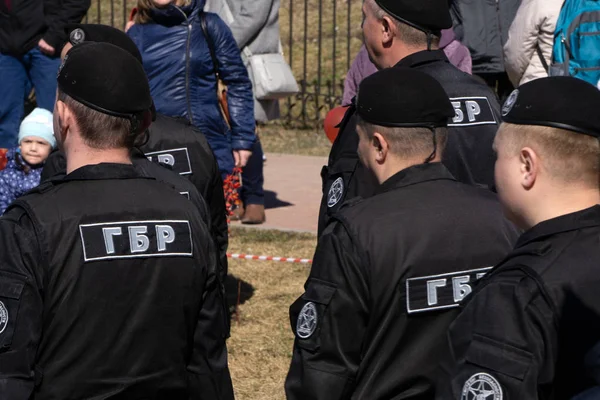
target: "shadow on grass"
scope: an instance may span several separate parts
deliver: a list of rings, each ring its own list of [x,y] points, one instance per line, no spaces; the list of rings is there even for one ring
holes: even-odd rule
[[[236,277],[230,274],[227,277],[225,284],[226,295],[230,321],[236,318],[236,307],[243,304],[253,296],[255,288],[251,284]]]

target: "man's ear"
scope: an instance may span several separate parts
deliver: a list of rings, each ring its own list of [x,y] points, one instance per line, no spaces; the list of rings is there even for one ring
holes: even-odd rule
[[[391,46],[393,42],[393,38],[395,35],[395,25],[391,18],[385,15],[380,22],[381,26],[382,38],[382,44],[385,49]]]
[[[376,154],[376,160],[379,164],[383,164],[388,157],[389,149],[389,144],[383,135],[378,132],[374,132],[372,140],[372,145]]]
[[[71,110],[64,102],[59,100],[56,104],[56,111],[58,114],[61,140],[63,144],[66,139],[68,134],[75,124],[75,116]]]
[[[521,150],[519,156],[520,165],[521,183],[524,189],[529,190],[534,186],[541,169],[541,161],[536,152],[532,148],[526,147]]]

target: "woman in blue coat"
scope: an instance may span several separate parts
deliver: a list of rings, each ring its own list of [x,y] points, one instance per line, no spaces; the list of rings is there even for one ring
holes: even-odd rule
[[[217,93],[217,81],[208,43],[201,24],[205,0],[138,0],[137,12],[134,19],[135,23],[127,32],[140,50],[157,111],[172,117],[184,117],[203,132],[214,152],[224,179],[232,173],[234,166],[243,167],[251,154],[250,150],[256,139],[252,86],[235,40],[227,25],[215,14],[205,13],[205,22],[209,38],[214,46],[219,75],[228,88],[227,99],[230,117],[230,128],[221,113]]]

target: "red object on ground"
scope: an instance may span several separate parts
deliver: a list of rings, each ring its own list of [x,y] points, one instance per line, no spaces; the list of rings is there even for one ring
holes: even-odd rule
[[[224,195],[226,205],[227,217],[227,223],[230,224],[230,216],[233,215],[233,210],[241,205],[241,201],[239,195],[238,190],[241,186],[241,178],[242,168],[234,168],[233,173],[227,176],[223,183]]]
[[[8,151],[8,149],[0,149],[0,170],[2,170],[6,167],[7,161],[6,155]]]
[[[324,128],[326,135],[332,144],[334,142],[339,132],[339,126],[349,106],[339,106],[330,110],[327,114],[324,121]]]

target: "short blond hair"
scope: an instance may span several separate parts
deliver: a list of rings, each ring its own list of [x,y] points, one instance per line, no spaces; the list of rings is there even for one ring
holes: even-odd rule
[[[428,34],[401,21],[388,13],[377,4],[375,0],[365,0],[368,6],[375,15],[377,19],[381,20],[386,16],[392,20],[399,34],[400,39],[407,45],[415,47],[426,47],[428,43]],[[433,50],[439,48],[440,37],[434,35],[431,42]],[[421,0],[412,0],[416,2]]]
[[[567,130],[553,127],[529,125],[519,125],[503,123],[497,133],[501,141],[501,146],[509,152],[516,154],[524,147],[530,147],[539,155],[545,168],[553,178],[560,180],[566,183],[583,183],[598,187],[600,178],[600,143],[597,138]]]
[[[380,133],[389,143],[391,153],[404,158],[428,157],[434,149],[433,134],[431,128],[421,127],[386,127],[369,123],[358,117],[357,124],[363,131],[369,139],[372,139],[375,132]],[[436,151],[437,155],[441,155],[445,148],[447,140],[447,127],[435,128],[436,144]]]

